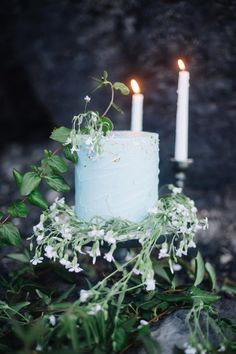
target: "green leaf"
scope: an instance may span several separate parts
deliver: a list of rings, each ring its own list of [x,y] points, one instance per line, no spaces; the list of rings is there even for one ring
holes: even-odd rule
[[[161,352],[158,342],[153,338],[152,338],[149,327],[148,325],[144,325],[139,331],[138,339],[141,341],[144,347],[147,354],[160,354]]]
[[[194,302],[202,302],[205,304],[209,304],[207,305],[214,303],[220,299],[220,296],[217,295],[213,293],[208,292],[196,287],[193,287],[189,289],[188,292]]]
[[[113,124],[111,120],[107,117],[102,117],[98,119],[97,124],[102,126],[102,130],[105,136],[110,130],[111,132],[113,129]]]
[[[37,173],[33,172],[27,172],[23,177],[21,187],[20,185],[20,190],[22,195],[29,195],[31,192],[37,188],[41,181],[41,178]]]
[[[14,169],[13,170],[13,176],[14,176],[17,187],[21,188],[20,187],[22,183],[23,176],[18,170]]]
[[[52,189],[57,191],[60,192],[66,192],[70,190],[70,187],[62,176],[56,175],[58,176],[46,176],[45,179],[47,183]]]
[[[75,164],[78,162],[78,156],[77,152],[75,152],[71,153],[71,148],[72,148],[71,144],[69,145],[64,146],[63,151],[63,153],[66,159],[70,161]]]
[[[3,217],[4,213],[0,211],[0,219]]]
[[[197,255],[195,259],[195,279],[194,286],[196,286],[200,284],[203,281],[205,272],[204,262],[200,252],[198,251]]]
[[[19,231],[15,225],[13,223],[9,222],[5,222],[4,224],[0,224],[0,245],[7,245],[16,246],[20,246],[21,242],[21,239]]]
[[[31,204],[36,206],[44,210],[48,208],[48,204],[46,200],[40,192],[35,190],[36,191],[31,192],[29,196],[28,195],[28,200]]]
[[[48,164],[51,168],[57,172],[61,173],[65,173],[67,170],[68,169],[66,164],[63,159],[59,156],[58,155],[54,155],[48,158]]]
[[[103,73],[102,79],[106,81],[108,78],[108,72],[104,70]]]
[[[112,105],[113,108],[120,113],[123,114],[124,112],[118,105],[113,102]]]
[[[64,144],[69,136],[71,131],[72,130],[66,127],[62,127],[54,129],[50,136],[51,139],[61,143]]]
[[[212,284],[212,290],[216,290],[217,287],[216,274],[214,267],[208,262],[206,262],[205,265],[206,270],[208,274]]]
[[[13,217],[26,217],[28,214],[28,209],[24,202],[20,200],[18,200],[14,202],[8,207],[8,213]]]
[[[30,258],[26,256],[28,255],[21,253],[10,253],[12,254],[8,254],[7,257],[18,261],[24,263],[28,263],[30,262]]]
[[[130,92],[129,88],[123,83],[121,82],[116,82],[113,84],[113,88],[116,90],[120,90],[120,92],[124,95],[128,95]]]

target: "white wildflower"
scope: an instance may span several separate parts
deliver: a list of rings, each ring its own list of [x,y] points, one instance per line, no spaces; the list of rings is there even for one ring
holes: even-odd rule
[[[172,267],[173,271],[180,271],[182,268],[183,267],[179,264],[174,263],[173,265],[172,263]]]
[[[56,317],[54,315],[50,315],[49,317],[49,321],[52,326],[55,326],[56,322]]]
[[[57,254],[53,247],[51,245],[47,245],[45,248],[45,256],[50,259],[58,257],[57,256]]]
[[[225,345],[222,344],[218,350],[218,352],[224,352],[226,350]]]
[[[113,231],[111,230],[110,230],[105,234],[104,239],[107,243],[112,244],[116,243],[116,238],[113,236],[115,235]]]
[[[163,258],[169,257],[168,251],[168,247],[166,243],[165,242],[162,246],[162,248],[160,250],[158,258],[160,259]]]
[[[110,250],[109,252],[105,254],[103,258],[109,262],[112,262],[114,259],[113,254],[113,250]]]
[[[82,289],[80,291],[80,301],[82,302],[86,302],[88,300],[89,296],[89,291]]]
[[[42,351],[43,349],[43,347],[39,344],[38,343],[35,349],[37,351]]]
[[[182,188],[175,187],[174,185],[168,185],[168,187],[172,192],[173,195],[176,195],[182,193]]]
[[[77,147],[73,145],[70,151],[71,151],[71,155],[72,154],[77,151]]]
[[[133,268],[133,272],[135,275],[139,275],[143,273],[138,269],[136,268]]]
[[[91,101],[91,96],[90,98],[87,94],[84,98],[85,102],[88,103]]]
[[[42,241],[44,237],[43,235],[39,235],[36,239],[37,244],[40,244]]]
[[[33,227],[33,231],[35,235],[35,236],[39,236],[44,230],[44,226],[42,222],[40,220],[40,223]]]
[[[92,315],[96,315],[98,312],[102,310],[102,308],[100,304],[97,304],[93,307],[92,307],[88,313],[88,314]]]
[[[196,354],[197,352],[196,348],[195,348],[190,345],[186,343],[185,342],[184,348],[185,346],[185,351],[184,349],[185,354]]]
[[[34,256],[30,261],[33,265],[36,265],[42,263],[43,259],[43,257],[38,257]]]
[[[140,325],[144,326],[147,325],[148,325],[148,321],[144,320],[140,320]]]
[[[93,122],[96,122],[98,119],[98,117],[96,113],[95,112],[91,112],[91,118]]]
[[[105,233],[103,229],[100,230],[95,228],[93,230],[88,232],[88,236],[91,237],[97,237],[104,236]]]
[[[72,235],[71,229],[67,227],[63,227],[61,231],[61,234],[63,238],[69,241],[70,239],[71,241]]]
[[[196,244],[193,240],[190,240],[189,244],[188,242],[188,248],[196,248]]]
[[[64,258],[63,258],[58,262],[65,267],[67,269],[71,268],[72,267],[72,263],[68,260]]]
[[[155,280],[153,274],[149,273],[147,276],[147,278],[145,282],[147,292],[148,291],[156,290],[155,289]]]
[[[69,272],[73,272],[78,273],[84,270],[78,266],[80,265],[78,264],[72,264],[70,268],[69,269],[68,268]]]

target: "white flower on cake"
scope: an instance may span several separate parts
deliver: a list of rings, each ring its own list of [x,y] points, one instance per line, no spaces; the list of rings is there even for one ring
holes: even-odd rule
[[[50,259],[58,257],[57,256],[57,254],[53,247],[49,245],[48,244],[45,248],[45,256]]]
[[[97,304],[93,307],[92,307],[88,313],[88,314],[93,315],[95,315],[102,310],[102,308],[100,304]]]
[[[43,262],[43,257],[35,257],[37,256],[33,257],[30,261],[33,265],[35,265],[39,264]]]
[[[84,98],[85,102],[88,103],[91,101],[91,96],[90,98],[87,94]]]
[[[88,300],[89,296],[89,292],[87,290],[81,289],[80,292],[80,301],[82,302],[86,302]]]

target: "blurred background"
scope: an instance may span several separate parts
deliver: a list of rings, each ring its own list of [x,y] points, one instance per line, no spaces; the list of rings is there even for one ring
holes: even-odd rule
[[[42,0],[38,1],[22,0],[1,0],[0,61],[0,205],[5,205],[18,196],[12,176],[13,166],[23,172],[29,168],[30,164],[40,160],[44,148],[54,148],[48,138],[53,127],[63,125],[70,126],[72,117],[84,108],[83,96],[90,95],[94,85],[88,76],[101,74],[104,69],[109,72],[111,80],[124,81],[127,85],[132,77],[140,81],[145,98],[144,107],[144,130],[158,132],[160,136],[161,184],[173,182],[171,159],[174,153],[176,102],[176,92],[178,76],[177,58],[184,58],[191,76],[190,101],[189,155],[195,162],[189,170],[186,193],[196,200],[201,216],[209,218],[210,226],[208,231],[198,236],[200,246],[205,257],[213,261],[223,276],[232,276],[236,281],[236,144],[235,140],[236,128],[236,45],[236,0],[198,0],[194,1],[154,0]],[[130,129],[131,96],[120,97],[116,100],[124,110],[124,115],[114,112],[109,113],[117,129]],[[91,107],[103,112],[109,98],[103,91],[92,94]],[[32,220],[28,226],[22,226],[24,233],[31,233],[32,222],[37,223],[38,212],[32,210]],[[50,192],[46,197],[52,202],[56,195]],[[73,190],[66,199],[73,204]],[[73,184],[73,169],[68,177]]]

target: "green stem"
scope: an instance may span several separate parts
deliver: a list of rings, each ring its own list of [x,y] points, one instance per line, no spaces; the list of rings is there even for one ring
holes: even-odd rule
[[[112,105],[114,101],[114,90],[113,86],[111,82],[107,81],[106,84],[110,85],[111,89],[111,99],[109,104],[107,108],[103,114],[102,113],[102,117],[106,116],[106,115],[112,106]]]

